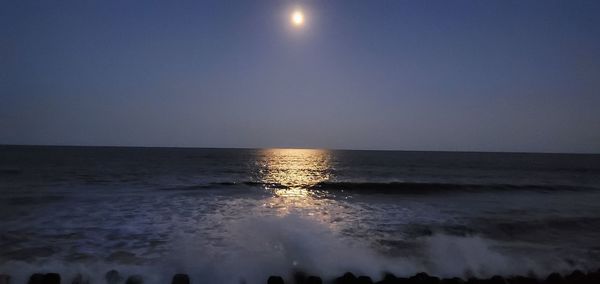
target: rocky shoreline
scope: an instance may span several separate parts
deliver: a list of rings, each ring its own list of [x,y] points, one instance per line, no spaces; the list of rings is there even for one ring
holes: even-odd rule
[[[429,275],[423,272],[410,277],[398,277],[390,273],[386,274],[380,279],[374,280],[367,276],[356,276],[349,272],[337,278],[324,280],[317,276],[304,274],[300,272],[293,275],[292,279],[286,281],[283,277],[277,276],[270,276],[266,281],[267,284],[283,284],[287,283],[296,284],[321,284],[325,283],[336,284],[600,284],[600,269],[596,271],[583,272],[577,269],[571,273],[564,275],[557,273],[552,273],[544,278],[533,276],[512,276],[508,277],[498,276],[494,276],[486,279],[472,278],[467,279],[457,278],[441,278]],[[59,284],[63,283],[78,284],[92,284],[90,280],[85,276],[80,274],[71,279],[62,279],[61,275],[57,273],[36,273],[30,276],[27,284]],[[131,275],[126,278],[114,269],[105,273],[105,284],[144,284],[144,277],[140,275]],[[186,274],[175,274],[172,279],[171,284],[188,284],[192,283],[190,277]],[[6,274],[0,274],[0,284],[12,284],[10,275]],[[201,279],[193,283],[212,283],[212,282],[205,279]],[[246,283],[241,280],[241,284]]]

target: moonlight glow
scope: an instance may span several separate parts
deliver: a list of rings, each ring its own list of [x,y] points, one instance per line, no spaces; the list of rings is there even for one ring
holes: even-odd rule
[[[302,11],[298,10],[295,10],[291,15],[291,23],[295,26],[302,26],[304,23],[304,15]]]

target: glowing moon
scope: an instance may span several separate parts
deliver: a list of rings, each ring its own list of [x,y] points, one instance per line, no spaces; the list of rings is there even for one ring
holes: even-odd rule
[[[293,25],[298,27],[303,25],[304,23],[304,15],[302,11],[298,10],[295,10],[291,15],[291,22]]]

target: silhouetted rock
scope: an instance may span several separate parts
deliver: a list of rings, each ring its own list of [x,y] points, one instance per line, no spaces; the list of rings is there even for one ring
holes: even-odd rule
[[[0,284],[9,284],[10,282],[10,276],[5,274],[0,274]]]
[[[570,284],[586,284],[586,276],[583,272],[579,270],[575,270],[570,274],[565,277],[566,282]]]
[[[270,276],[268,279],[267,284],[284,284],[284,281],[282,277],[278,276]]]
[[[515,277],[509,278],[507,282],[510,284],[538,284],[539,282],[538,280],[532,277],[517,276]]]
[[[600,283],[600,270],[599,270],[595,272],[591,272],[587,274],[587,278],[589,283]]]
[[[90,283],[90,279],[88,277],[84,276],[81,274],[77,274],[73,279],[71,283],[74,284],[88,284]]]
[[[316,276],[310,276],[306,279],[305,283],[308,284],[322,284],[323,282],[321,278]]]
[[[133,275],[128,277],[125,283],[128,284],[143,284],[143,280],[142,276],[138,275]]]
[[[371,278],[367,276],[359,276],[356,283],[359,284],[372,284],[373,282]]]
[[[441,282],[443,284],[462,284],[466,283],[460,278],[456,277],[454,278],[450,278],[442,279]]]
[[[107,283],[108,284],[117,284],[122,281],[123,278],[121,276],[118,271],[114,270],[109,270],[105,275],[105,279]]]
[[[507,282],[502,276],[496,275],[495,275],[487,281],[485,281],[489,284],[507,284]]]
[[[440,283],[440,279],[437,277],[433,277],[424,272],[420,272],[422,273],[417,273],[416,275],[409,278],[409,283],[420,284],[436,284]]]
[[[61,280],[61,278],[59,274],[57,273],[48,273],[44,275],[43,282],[45,284],[60,284]]]
[[[356,284],[357,279],[355,275],[349,272],[347,272],[342,276],[340,277],[335,279],[334,282],[336,284]]]
[[[469,284],[483,284],[484,282],[484,280],[473,277],[470,277],[467,281],[466,283]]]
[[[552,273],[546,278],[545,283],[548,284],[566,284],[564,278],[558,273]]]
[[[386,284],[396,283],[398,278],[393,274],[391,273],[385,273],[385,274],[382,280],[377,283]]]
[[[28,284],[43,284],[44,279],[44,275],[39,273],[34,273],[36,274],[32,274],[29,279]]]
[[[183,274],[176,274],[173,276],[172,283],[173,284],[190,284],[190,280],[188,276],[189,275]]]
[[[408,278],[396,277],[394,274],[390,273],[386,273],[381,281],[375,282],[378,284],[402,284],[409,283]]]

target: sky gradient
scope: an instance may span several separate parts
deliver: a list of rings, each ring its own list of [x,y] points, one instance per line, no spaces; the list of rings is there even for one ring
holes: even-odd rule
[[[600,1],[412,1],[396,0],[246,1],[0,1],[0,144],[30,144],[216,147],[293,147],[355,149],[565,152],[600,152]],[[291,8],[299,6],[305,11],[306,25],[300,29],[291,28],[288,17]]]

